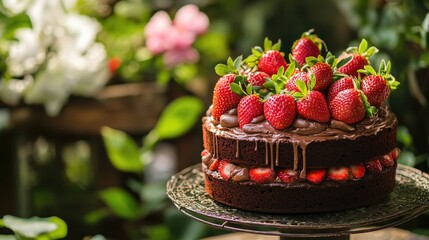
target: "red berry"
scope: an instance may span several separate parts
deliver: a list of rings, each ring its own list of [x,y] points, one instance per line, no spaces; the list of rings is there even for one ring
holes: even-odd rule
[[[313,90],[321,91],[327,88],[331,83],[333,79],[333,71],[330,65],[326,63],[322,62],[319,62],[309,68],[308,73],[309,75],[313,74],[315,76],[316,80],[315,87],[314,85]]]
[[[286,70],[287,64],[285,60],[280,52],[276,50],[269,50],[265,52],[264,52],[258,62],[258,70],[266,73],[271,76],[272,75],[277,73],[279,68],[283,66]]]
[[[210,153],[208,150],[204,149],[203,151],[202,149],[201,156],[202,157],[209,155]]]
[[[363,164],[362,163],[360,164],[350,166],[351,174],[354,179],[361,179],[365,174],[365,168]]]
[[[248,78],[247,80],[249,84],[252,84],[252,86],[264,86],[262,85],[266,82],[266,78],[270,78],[270,74],[269,76],[267,73],[259,71],[255,71],[257,72],[252,72],[248,74]]]
[[[378,75],[368,75],[363,78],[361,82],[361,89],[363,93],[367,96],[368,100],[368,101],[372,106],[379,107],[383,104],[388,97],[390,90],[389,86],[388,86],[386,81],[382,76]]]
[[[379,160],[377,159],[375,160],[369,161],[365,163],[365,167],[370,173],[375,174],[381,173],[382,169],[382,166]]]
[[[212,103],[213,101],[212,115],[215,120],[219,120],[220,116],[229,110],[236,107],[241,98],[238,94],[234,93],[230,88],[230,84],[234,81],[235,75],[233,74],[227,74],[219,79],[214,88],[213,99]]]
[[[392,158],[392,159],[396,161],[398,158],[400,153],[400,149],[397,147],[393,149],[389,154]]]
[[[220,162],[220,160],[218,159],[213,159],[213,161],[211,165],[210,164],[209,169],[210,171],[214,171],[218,170]]]
[[[330,119],[330,114],[328,106],[324,97],[323,94],[317,91],[310,91],[305,97],[297,101],[297,106],[298,114],[299,114],[305,118],[316,121],[321,122],[328,122]]]
[[[276,174],[274,170],[270,168],[252,168],[254,169],[250,169],[249,174],[250,179],[254,182],[263,184],[264,183],[268,183],[273,182],[276,178]]]
[[[349,179],[349,174],[350,170],[349,167],[335,167],[329,169],[327,174],[327,178],[331,180],[338,181],[340,182],[345,181]]]
[[[306,174],[306,179],[310,182],[314,184],[319,184],[325,179],[326,173],[327,172],[326,169],[310,169],[312,170],[308,170]]]
[[[285,94],[276,94],[271,96],[264,102],[263,109],[264,115],[266,119],[270,124],[274,128],[278,130],[283,130],[291,125],[295,118],[297,113],[296,107],[296,103],[294,99],[291,95]]]
[[[221,160],[218,167],[218,171],[221,177],[225,180],[229,180],[231,177],[231,173],[234,167],[234,165],[224,160]]]
[[[393,166],[395,163],[394,159],[392,158],[390,154],[387,154],[385,155],[379,159],[380,162],[382,166],[387,167]]]
[[[252,119],[263,114],[264,110],[263,109],[263,104],[259,97],[256,95],[249,95],[242,98],[239,103],[237,108],[238,120],[240,129],[241,128],[246,124],[251,123]]]
[[[321,52],[317,44],[311,39],[307,37],[301,37],[301,38],[297,40],[294,44],[292,48],[292,55],[295,60],[302,66],[306,63],[306,58],[310,56],[314,56],[315,57],[319,56]]]
[[[298,70],[294,72],[285,85],[285,89],[291,92],[299,92],[299,90],[296,85],[296,81],[298,80],[302,80],[306,85],[310,80],[307,73],[303,71]]]
[[[352,89],[354,88],[353,79],[352,77],[346,77],[339,79],[339,80],[332,83],[329,88],[328,93],[328,98],[327,96],[328,103],[332,101],[335,96],[340,92],[347,89]]]
[[[283,169],[278,171],[278,176],[281,181],[287,183],[289,183],[297,181],[299,178],[299,174],[298,172],[291,169]]]
[[[367,58],[358,53],[353,53],[355,54],[349,53],[344,53],[339,57],[339,61],[340,61],[349,57],[352,57],[350,61],[349,61],[344,65],[338,68],[337,71],[344,74],[354,77],[358,77],[359,75],[358,70],[363,69],[364,69],[364,66],[369,64]]]
[[[330,102],[329,107],[331,111],[332,118],[344,122],[348,124],[355,124],[365,118],[366,112],[360,92],[356,89],[347,89],[338,93],[336,97]]]
[[[110,59],[108,63],[108,67],[110,71],[110,73],[115,73],[118,68],[120,67],[121,63],[121,62],[120,58],[116,57],[114,57]]]

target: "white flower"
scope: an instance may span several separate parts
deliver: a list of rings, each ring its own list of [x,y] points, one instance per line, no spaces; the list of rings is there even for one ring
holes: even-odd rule
[[[110,73],[108,69],[107,54],[103,45],[95,42],[97,34],[101,27],[96,20],[86,16],[67,13],[75,4],[76,0],[33,0],[26,10],[32,24],[32,29],[21,29],[15,33],[16,41],[10,42],[9,55],[7,62],[9,74],[13,77],[25,78],[22,80],[0,80],[0,96],[6,103],[17,104],[22,96],[27,104],[44,104],[47,114],[51,116],[57,115],[71,94],[87,96],[92,96],[103,87],[110,77]],[[20,0],[7,0],[10,4]]]
[[[2,0],[3,2],[3,6],[11,12],[15,14],[18,14],[26,10],[32,1],[33,0]]]
[[[23,93],[24,92],[33,84],[33,77],[30,75],[26,75],[24,79],[19,79],[1,80],[0,83],[0,92],[1,100],[6,103],[9,104],[14,105],[18,104]]]
[[[34,73],[45,60],[45,49],[40,42],[39,38],[37,33],[31,29],[19,29],[15,34],[17,41],[10,42],[9,49],[9,56],[7,60],[9,71],[12,76],[22,76],[26,74],[30,74]]]
[[[69,14],[65,19],[63,19],[64,23],[64,27],[67,36],[73,38],[73,42],[74,46],[79,52],[83,52],[87,50],[90,45],[95,41],[97,34],[101,28],[98,22],[93,19],[89,17],[75,14]]]

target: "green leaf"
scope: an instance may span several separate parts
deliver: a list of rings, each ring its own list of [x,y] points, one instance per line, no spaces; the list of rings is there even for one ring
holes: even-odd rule
[[[261,53],[261,56],[264,51],[261,47],[257,46],[253,48],[256,50],[256,51]]]
[[[409,151],[402,151],[400,155],[399,156],[398,163],[403,164],[408,166],[412,166],[412,167],[416,165],[416,159],[414,153],[413,153]]]
[[[99,192],[99,195],[102,200],[111,210],[116,216],[127,219],[132,220],[136,220],[139,216],[139,205],[135,199],[127,192],[121,188],[113,187]]]
[[[276,43],[272,46],[272,50],[280,51],[281,47],[281,40],[280,39],[276,42],[278,43]]]
[[[0,240],[17,240],[17,238],[13,235],[0,235]]]
[[[10,229],[17,235],[26,238],[36,238],[44,236],[52,239],[56,239],[63,238],[67,235],[67,226],[64,221],[56,217],[44,218],[34,217],[26,219],[7,215],[3,217],[5,227]]]
[[[60,218],[53,216],[55,217],[52,217],[48,218],[49,221],[56,224],[57,225],[57,229],[53,231],[48,234],[51,238],[52,239],[59,239],[63,238],[67,236],[67,224]]]
[[[129,172],[141,173],[144,167],[141,161],[140,156],[140,151],[137,145],[132,138],[122,131],[107,127],[103,127],[101,130],[102,135],[104,144],[106,148],[109,158],[114,167],[120,171]]]
[[[368,41],[367,43],[366,39],[362,39],[361,43],[359,44],[358,51],[360,53],[364,53],[368,48]]]
[[[301,80],[297,80],[296,83],[297,88],[299,89],[301,93],[305,96],[307,95],[307,87],[305,83]]]
[[[235,70],[237,71],[241,69],[242,61],[243,63],[242,58],[242,56],[240,56],[236,58],[233,63],[234,67]]]
[[[270,40],[266,37],[264,40],[264,49],[267,50],[271,50],[272,48],[272,41]]]
[[[254,56],[256,61],[258,58],[258,57],[262,56],[262,52],[258,51],[259,50],[263,50],[259,48],[252,48],[251,51],[253,55],[253,58]]]
[[[379,49],[373,46],[371,47],[366,51],[364,55],[367,57],[373,56],[374,54],[378,53]]]
[[[399,142],[403,144],[405,148],[408,148],[412,146],[413,144],[413,138],[409,131],[407,127],[403,126],[399,126],[397,130],[397,135],[396,137],[398,142]]]
[[[21,13],[7,18],[6,18],[3,23],[3,29],[2,38],[7,40],[11,40],[14,39],[15,31],[21,28],[30,28],[32,27],[30,18],[25,13]]]
[[[243,91],[240,85],[236,83],[231,83],[230,87],[231,91],[232,91],[237,94],[239,95],[243,95]]]
[[[351,61],[352,57],[353,56],[349,56],[349,57],[343,59],[338,62],[337,67],[338,68],[342,67],[343,66],[349,62]]]
[[[161,115],[154,129],[158,134],[160,140],[167,139],[176,138],[184,134],[192,128],[195,124],[199,118],[203,110],[203,104],[201,100],[195,97],[189,96],[185,96],[176,99],[169,104],[164,110]]]
[[[246,92],[249,96],[250,95],[253,93],[253,89],[252,84],[248,84],[246,87]]]
[[[227,65],[231,72],[234,72],[234,62],[230,56],[227,60]]]
[[[224,64],[217,64],[215,67],[215,71],[217,75],[222,76],[226,75],[226,74],[230,73],[229,68]]]

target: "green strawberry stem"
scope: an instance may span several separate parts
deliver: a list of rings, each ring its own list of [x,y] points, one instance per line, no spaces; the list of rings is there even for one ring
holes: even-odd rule
[[[234,74],[239,74],[240,70],[244,69],[243,68],[243,60],[241,55],[234,60],[230,57],[227,59],[227,64],[217,64],[215,67],[215,71],[219,76],[223,76],[227,74],[233,73]]]

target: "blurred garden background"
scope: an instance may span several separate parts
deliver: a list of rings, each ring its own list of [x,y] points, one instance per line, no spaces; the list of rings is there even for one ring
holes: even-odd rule
[[[32,232],[34,238],[45,230],[52,233],[38,239],[60,239],[67,233],[67,239],[199,239],[223,232],[192,220],[181,214],[165,196],[165,183],[172,174],[201,161],[202,141],[200,119],[211,102],[212,90],[218,78],[213,67],[218,63],[224,63],[228,57],[247,56],[253,46],[262,44],[264,37],[282,40],[282,51],[288,55],[293,42],[309,29],[315,29],[315,33],[327,43],[331,52],[338,54],[349,46],[358,44],[362,37],[381,50],[379,56],[392,61],[392,73],[401,84],[390,97],[389,104],[399,119],[398,140],[402,152],[399,162],[429,173],[429,39],[429,0],[331,0],[327,1],[183,0],[3,0],[0,4],[0,157],[1,161],[0,176],[0,239],[10,239],[11,234],[31,234],[18,230],[21,225],[38,223],[42,230]],[[429,214],[423,215],[399,227],[421,234],[429,236]],[[60,229],[52,230],[52,223],[59,224]],[[377,65],[380,59],[374,58],[371,62]]]

